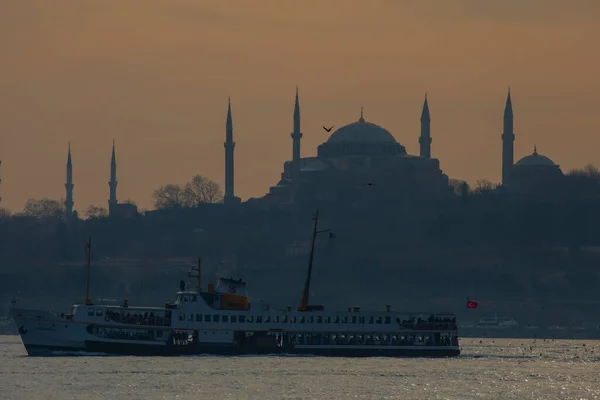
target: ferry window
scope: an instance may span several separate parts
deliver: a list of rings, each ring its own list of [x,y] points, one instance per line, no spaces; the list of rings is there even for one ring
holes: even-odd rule
[[[228,315],[223,315],[222,318],[222,322],[228,322]]]
[[[161,338],[162,336],[162,332],[163,334],[162,330],[156,330],[156,338]]]
[[[340,317],[338,316],[336,316],[334,322],[335,323],[337,324],[340,323]]]
[[[300,323],[305,323],[305,318],[303,315],[300,319]]]
[[[316,318],[316,322],[318,323],[322,323],[323,322],[323,318],[321,316],[317,316]]]
[[[286,316],[282,316],[282,323],[287,323],[288,321],[288,317]]]
[[[102,316],[103,314],[103,310],[101,309],[97,309],[96,314],[96,316]]]
[[[315,323],[314,322],[314,318],[315,317],[312,316],[308,317],[308,322],[311,324]]]
[[[370,318],[369,316],[368,322],[369,324],[373,324],[374,322],[374,318],[372,315]]]
[[[175,302],[180,302],[181,300],[181,295],[177,295],[176,298]]]
[[[342,318],[342,323],[347,324],[348,322],[348,317],[346,316]]]
[[[185,319],[185,313],[180,313],[179,318],[180,321],[184,321]]]
[[[359,322],[360,324],[364,324],[365,322],[365,317],[359,317]]]
[[[189,298],[188,300],[188,296],[183,296],[183,302],[188,302]]]
[[[188,321],[193,321],[194,319],[194,314],[190,313],[188,317]]]
[[[379,324],[383,323],[382,322],[382,317],[377,317],[376,319],[376,323]]]
[[[297,318],[296,316],[292,316],[290,322],[295,324],[297,322]]]
[[[94,310],[95,309],[91,308],[89,310],[88,308],[87,315],[90,316],[94,316]]]
[[[202,322],[202,314],[196,314],[196,322]]]
[[[332,317],[328,316],[326,318],[325,316],[325,321],[323,321],[327,324],[330,324],[331,322],[331,318]]]
[[[232,315],[231,318],[231,322],[233,323],[237,323],[237,317],[236,315]]]
[[[264,322],[265,323],[269,323],[271,322],[271,318],[270,316],[266,316]]]
[[[276,316],[274,321],[275,323],[279,323],[280,321],[280,317],[278,316]]]
[[[254,321],[254,316],[248,316],[247,321],[249,323],[253,323]]]
[[[240,315],[239,317],[239,321],[240,323],[244,323],[245,321],[245,315]]]
[[[191,299],[192,302],[197,302],[197,295],[193,295]]]
[[[219,316],[220,315],[217,314],[213,315],[213,322],[219,322]]]
[[[257,316],[256,319],[256,323],[261,323],[262,321],[262,316]]]
[[[211,316],[209,314],[205,314],[204,317],[204,322],[210,322],[211,320]]]
[[[385,318],[385,324],[390,324],[391,322],[391,317],[387,316]]]
[[[355,316],[353,316],[351,320],[352,323],[355,324],[357,323],[357,317]]]

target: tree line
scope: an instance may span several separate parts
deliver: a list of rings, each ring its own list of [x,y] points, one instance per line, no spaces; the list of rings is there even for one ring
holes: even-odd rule
[[[160,186],[152,194],[154,208],[158,210],[166,209],[193,208],[203,204],[218,203],[223,200],[223,193],[219,184],[201,175],[195,175],[191,180],[182,185],[178,184],[168,184]],[[49,218],[64,219],[66,214],[65,198],[59,200],[43,198],[41,199],[27,199],[22,212],[12,213],[4,208],[0,208],[0,221],[13,216],[25,216],[39,218]],[[565,174],[569,189],[575,195],[596,195],[600,188],[600,170],[594,166],[589,164],[581,168],[571,170]],[[486,179],[477,180],[473,187],[463,180],[450,179],[449,183],[457,197],[464,197],[474,195],[484,195],[493,193],[499,186],[498,184]],[[95,205],[90,205],[83,210],[84,219],[100,219],[108,217],[109,213],[107,208]],[[132,203],[129,199],[126,203]]]
[[[200,175],[195,175],[191,180],[183,185],[171,184],[162,185],[153,192],[152,197],[155,209],[193,208],[205,204],[222,202],[223,194],[218,183]],[[6,208],[0,208],[0,221],[13,216],[33,217],[38,219],[51,218],[64,220],[66,216],[65,198],[59,200],[46,198],[40,199],[27,199],[21,212],[12,213]],[[107,218],[109,213],[107,208],[95,205],[90,205],[83,210],[83,217],[90,220]],[[134,203],[128,199],[125,203]],[[78,217],[75,210],[74,215]]]
[[[175,184],[169,184],[161,186],[154,191],[152,196],[155,208],[160,209],[191,208],[197,207],[203,204],[216,203],[221,202],[223,198],[223,194],[219,184],[207,178],[200,175],[196,175],[188,182],[183,185]]]

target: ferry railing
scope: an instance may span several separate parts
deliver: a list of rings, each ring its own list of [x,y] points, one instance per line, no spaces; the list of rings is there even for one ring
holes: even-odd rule
[[[108,312],[106,315],[106,319],[115,322],[119,323],[132,325],[153,326],[171,326],[171,318],[166,316],[154,316],[152,315],[148,316],[135,314],[133,315],[114,312]]]

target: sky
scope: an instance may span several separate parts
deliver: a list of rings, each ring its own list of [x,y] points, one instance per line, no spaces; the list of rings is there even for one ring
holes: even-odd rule
[[[295,87],[299,88],[302,123],[302,156],[313,156],[328,136],[321,126],[341,126],[358,120],[363,105],[365,120],[384,126],[412,154],[418,154],[419,120],[424,94],[428,93],[431,116],[432,153],[450,179],[500,181],[502,116],[507,90],[510,85],[515,117],[515,160],[531,153],[535,144],[540,153],[550,157],[565,171],[591,163],[600,166],[600,57],[600,2],[596,0],[428,0],[414,1],[392,0],[262,0],[253,2],[242,0],[138,0],[118,1],[17,0],[0,2],[0,168],[2,207],[18,212],[28,198],[65,198],[65,166],[69,141],[72,148],[75,208],[81,212],[90,204],[107,207],[112,139],[116,140],[119,201],[132,200],[142,209],[152,209],[152,192],[162,184],[186,182],[198,173],[223,185],[225,125],[227,98],[231,97],[235,142],[235,191],[243,199],[262,196],[278,181],[285,161],[290,159]]]

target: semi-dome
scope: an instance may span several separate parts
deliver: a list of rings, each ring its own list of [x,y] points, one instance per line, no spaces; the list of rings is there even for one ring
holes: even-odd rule
[[[534,152],[530,155],[524,157],[519,160],[515,165],[522,166],[558,166],[551,159],[545,156],[538,153],[536,147],[534,147]]]
[[[382,142],[393,143],[397,143],[394,137],[387,130],[380,126],[366,121],[363,117],[361,112],[361,116],[358,121],[344,126],[338,129],[331,135],[327,141],[327,143],[355,143],[359,142],[366,143]]]

